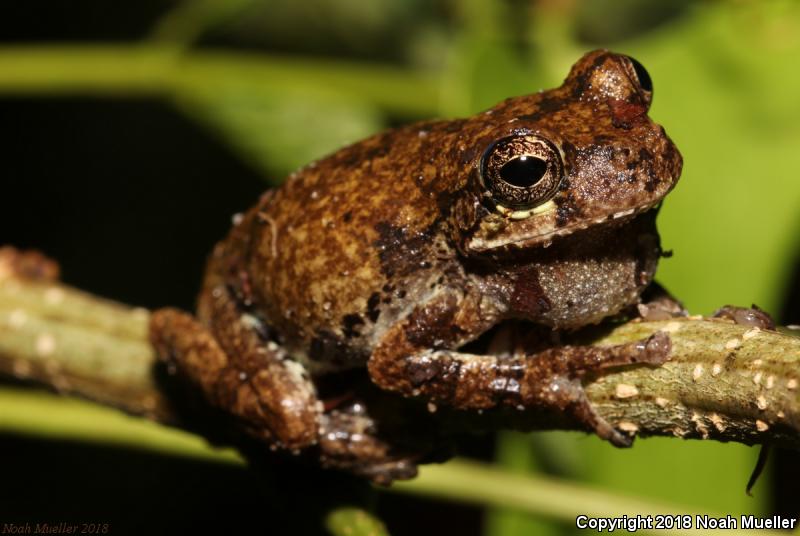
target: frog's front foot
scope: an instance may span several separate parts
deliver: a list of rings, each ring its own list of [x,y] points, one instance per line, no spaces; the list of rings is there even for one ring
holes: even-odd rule
[[[654,280],[647,288],[642,296],[642,302],[636,306],[640,317],[646,321],[655,321],[666,320],[677,317],[683,317],[688,316],[688,312],[680,301],[675,298],[662,286]]]
[[[715,312],[711,317],[718,318],[725,318],[733,321],[737,324],[747,326],[768,330],[776,330],[776,324],[769,314],[753,304],[751,308],[740,307],[731,305],[727,305],[722,307]]]
[[[581,381],[584,377],[594,375],[608,369],[632,365],[643,365],[660,366],[668,360],[671,347],[669,336],[662,332],[657,332],[648,338],[630,343],[609,347],[579,346],[570,346],[548,349],[534,356],[536,364],[526,376],[526,383],[530,384],[532,392],[529,396],[532,402],[548,407],[554,407],[571,415],[589,430],[618,447],[629,447],[632,443],[632,438],[619,432],[611,424],[598,414],[588,399]]]
[[[609,347],[585,346],[565,346],[550,348],[530,355],[512,356],[476,355],[450,350],[423,351],[412,355],[397,355],[395,350],[404,346],[396,341],[373,354],[369,364],[370,375],[375,383],[384,389],[398,391],[407,396],[422,396],[435,403],[462,409],[487,409],[495,407],[513,407],[523,411],[527,409],[564,415],[575,420],[588,430],[617,446],[623,447],[631,445],[631,439],[618,431],[598,413],[587,398],[582,382],[583,378],[617,367],[636,365],[659,366],[668,360],[672,343],[666,333],[658,332],[648,338],[635,342]]]

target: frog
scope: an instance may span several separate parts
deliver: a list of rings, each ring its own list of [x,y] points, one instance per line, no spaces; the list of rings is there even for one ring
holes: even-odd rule
[[[680,307],[641,307],[662,253],[655,219],[662,202],[681,176],[682,156],[663,128],[648,117],[654,89],[648,71],[631,56],[597,49],[579,58],[560,87],[507,99],[485,111],[466,118],[424,121],[384,131],[341,149],[292,173],[279,187],[266,191],[252,208],[235,217],[231,230],[209,256],[195,315],[171,307],[152,313],[149,338],[171,375],[188,384],[248,436],[272,450],[312,458],[324,466],[353,473],[379,483],[413,477],[425,456],[400,450],[381,434],[381,424],[361,398],[330,400],[322,392],[326,379],[360,372],[375,389],[397,402],[424,403],[431,413],[442,407],[464,414],[496,410],[557,414],[618,447],[629,446],[633,438],[601,417],[586,397],[582,379],[619,366],[660,366],[669,359],[671,344],[667,332],[615,347],[559,343],[559,335],[643,310],[680,314]],[[534,335],[521,350],[497,342],[475,351],[481,339],[507,325],[525,326]]]

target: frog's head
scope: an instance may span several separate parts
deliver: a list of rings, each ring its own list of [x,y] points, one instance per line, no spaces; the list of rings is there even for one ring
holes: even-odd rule
[[[674,186],[680,174],[682,163],[680,154],[661,126],[651,121],[647,114],[652,98],[652,81],[643,66],[630,57],[600,50],[589,53],[578,61],[561,87],[532,95],[509,99],[473,121],[480,119],[472,137],[477,144],[465,191],[469,192],[455,212],[461,236],[459,242],[466,253],[499,253],[508,249],[527,249],[549,244],[554,237],[570,235],[586,228],[622,224],[655,207]]]

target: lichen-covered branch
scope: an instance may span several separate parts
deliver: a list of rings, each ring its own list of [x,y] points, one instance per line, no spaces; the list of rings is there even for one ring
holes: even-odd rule
[[[669,333],[672,343],[671,360],[662,367],[634,367],[587,380],[587,394],[602,416],[623,430],[642,435],[669,435],[748,443],[770,443],[800,447],[800,340],[792,335],[739,326],[724,320],[690,318],[653,322],[629,322],[599,336],[593,343],[604,345],[639,340],[659,330]],[[0,273],[0,373],[14,378],[37,381],[65,394],[75,394],[168,424],[179,425],[174,410],[154,377],[155,357],[147,341],[148,312],[100,299],[57,283],[31,281]]]

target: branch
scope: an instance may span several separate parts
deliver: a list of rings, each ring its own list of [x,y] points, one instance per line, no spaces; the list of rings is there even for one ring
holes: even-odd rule
[[[623,430],[640,435],[661,435],[800,447],[800,340],[792,335],[736,325],[728,321],[694,318],[652,322],[631,321],[599,336],[593,344],[607,345],[640,340],[659,330],[669,333],[672,343],[671,361],[660,367],[635,367],[602,375],[586,384],[588,397],[602,416]],[[18,278],[0,269],[0,374],[47,385],[61,393],[74,394],[167,424],[180,425],[172,405],[154,378],[155,357],[147,339],[148,312],[100,299],[58,283],[38,282]]]

